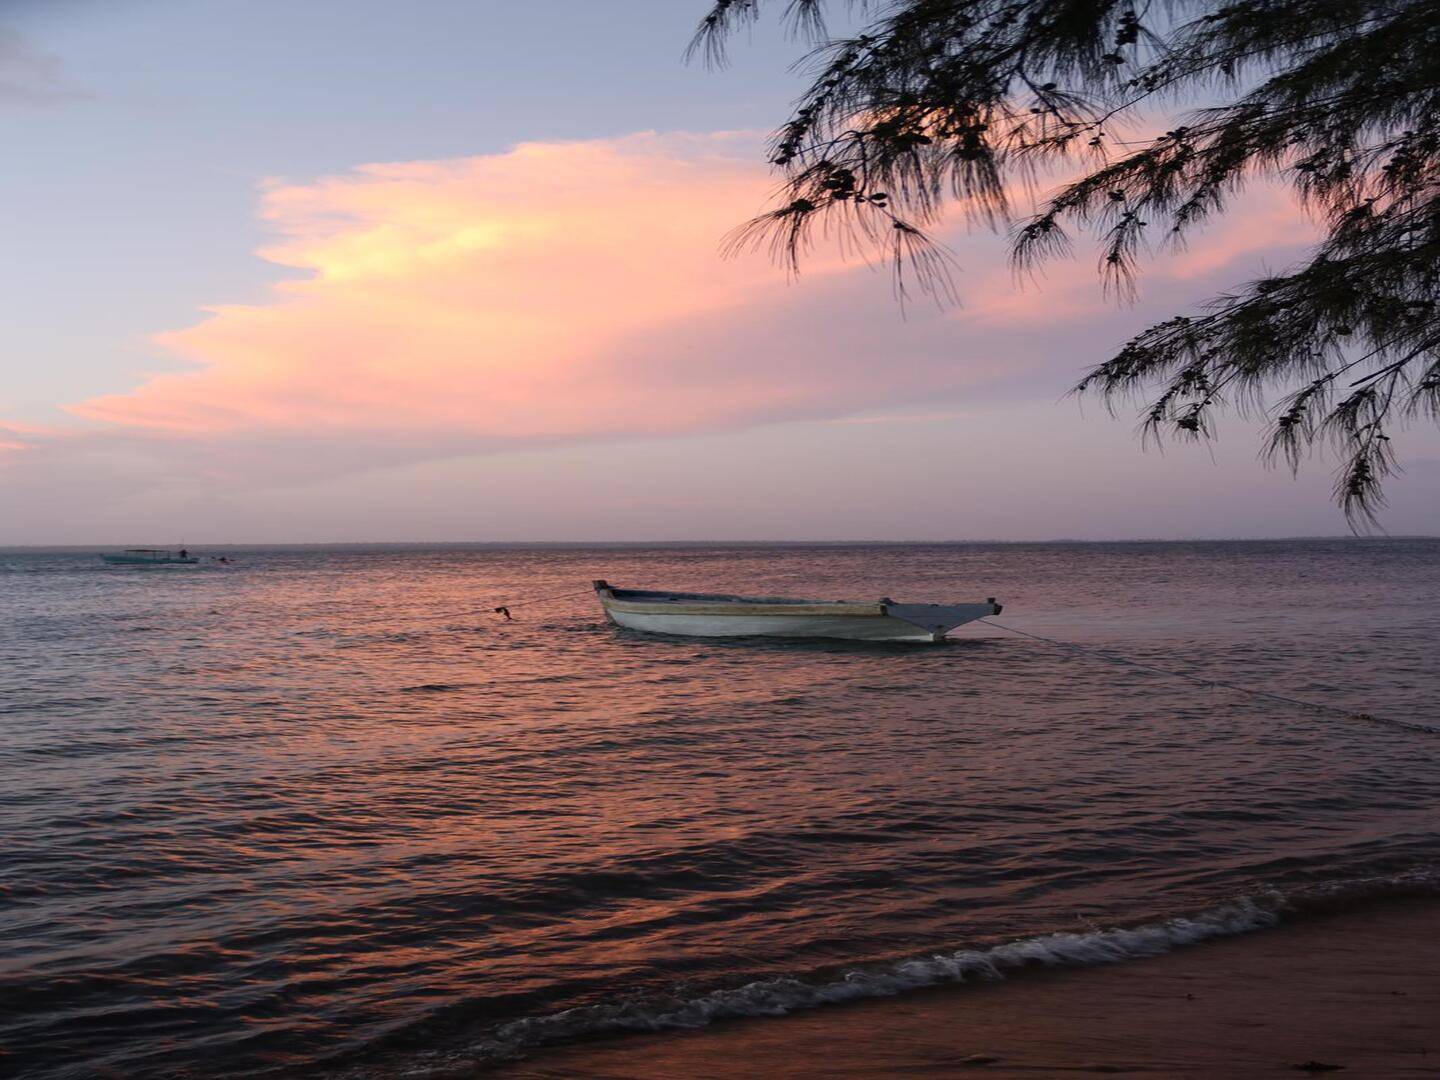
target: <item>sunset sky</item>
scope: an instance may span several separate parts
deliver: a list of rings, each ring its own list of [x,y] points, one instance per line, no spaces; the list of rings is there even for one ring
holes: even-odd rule
[[[1132,415],[1063,397],[1076,378],[1144,326],[1296,258],[1312,232],[1284,196],[1259,186],[1180,254],[1156,253],[1132,307],[1103,298],[1089,247],[1023,289],[1009,275],[1004,237],[951,228],[962,307],[896,306],[887,276],[822,247],[797,283],[763,257],[721,259],[722,234],[762,207],[773,185],[760,148],[802,84],[787,68],[800,50],[774,25],[736,42],[733,67],[715,73],[680,57],[705,0],[418,0],[8,0],[0,9],[0,110],[8,151],[0,179],[0,298],[7,352],[0,406],[0,544],[218,543],[392,540],[924,539],[1286,536],[1345,531],[1329,496],[1332,461],[1314,460],[1298,478],[1260,466],[1253,426],[1227,416],[1218,445],[1141,452]],[[1395,441],[1407,472],[1388,488],[1392,533],[1440,533],[1440,434],[1421,425]]]

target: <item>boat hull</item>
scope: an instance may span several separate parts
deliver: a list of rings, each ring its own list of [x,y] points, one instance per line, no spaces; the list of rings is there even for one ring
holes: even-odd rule
[[[642,632],[695,637],[747,637],[822,638],[879,642],[929,643],[942,640],[949,630],[1000,611],[995,602],[955,605],[896,604],[888,601],[871,603],[771,600],[617,590],[597,581],[597,593],[609,621],[622,627]]]
[[[615,624],[637,631],[685,636],[720,637],[767,636],[797,638],[832,638],[868,641],[931,642],[935,635],[902,620],[885,617],[725,616],[646,614],[615,612],[609,615]]]

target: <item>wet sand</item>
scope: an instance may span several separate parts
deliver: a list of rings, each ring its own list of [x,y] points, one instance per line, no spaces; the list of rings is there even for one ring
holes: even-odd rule
[[[700,1031],[615,1038],[543,1053],[493,1074],[517,1080],[677,1080],[681,1078],[917,1077],[980,1076],[1026,1078],[1096,1074],[1129,1074],[1170,1077],[1440,1077],[1440,902],[1395,901],[1362,911],[1312,916],[1268,930],[1193,946],[1159,958],[1085,969],[1027,971],[1000,982],[969,984],[805,1012],[784,1018],[725,1022]],[[1297,1066],[1344,1066],[1341,1070]]]

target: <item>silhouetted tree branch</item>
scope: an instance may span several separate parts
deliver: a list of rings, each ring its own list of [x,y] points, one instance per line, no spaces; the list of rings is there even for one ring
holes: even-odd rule
[[[811,84],[769,149],[786,180],[778,205],[731,235],[730,247],[764,246],[797,270],[819,226],[855,241],[892,263],[902,296],[910,279],[945,298],[953,295],[947,256],[928,233],[957,203],[972,220],[997,228],[1013,222],[1006,188],[1035,181],[1040,169],[1078,158],[1087,168],[1016,227],[1013,258],[1022,272],[1071,250],[1075,227],[1096,235],[1105,286],[1124,295],[1133,288],[1137,254],[1156,230],[1177,245],[1255,176],[1287,182],[1326,230],[1307,262],[1283,274],[1251,282],[1193,314],[1146,329],[1082,380],[1076,392],[1098,392],[1110,405],[1143,394],[1146,436],[1210,437],[1212,410],[1228,405],[1268,417],[1267,457],[1297,467],[1308,448],[1326,442],[1341,454],[1335,494],[1353,527],[1372,525],[1383,502],[1382,481],[1396,469],[1388,429],[1418,418],[1440,422],[1440,2],[1428,0],[1175,0],[1160,9],[1132,0],[856,0],[870,23],[856,36],[831,41],[824,30],[825,0],[789,0],[782,12],[794,31],[813,40]],[[1218,101],[1139,149],[1116,139],[1111,127],[1129,112],[1198,96]],[[691,53],[723,64],[728,36],[760,15],[763,0],[716,0],[691,43]]]

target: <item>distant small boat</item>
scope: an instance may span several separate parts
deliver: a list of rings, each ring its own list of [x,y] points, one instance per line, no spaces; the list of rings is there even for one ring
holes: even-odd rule
[[[903,604],[884,598],[874,602],[813,600],[618,589],[599,579],[593,583],[608,620],[628,629],[683,636],[758,636],[847,639],[868,641],[939,642],[949,630],[1003,610],[993,597],[982,603],[956,604]]]
[[[107,554],[100,556],[105,563],[128,565],[154,565],[197,564],[200,560],[196,557],[190,555],[186,549],[175,550],[157,549],[127,549],[121,554]]]

